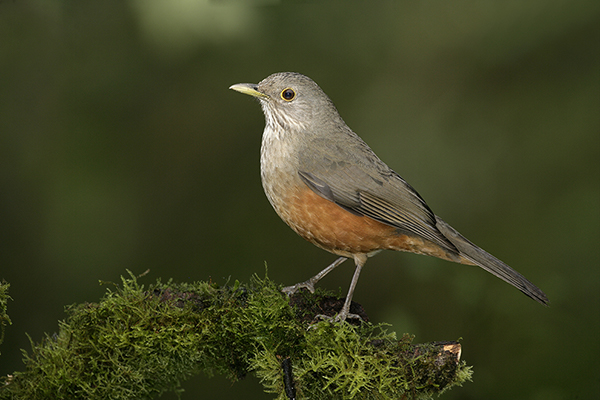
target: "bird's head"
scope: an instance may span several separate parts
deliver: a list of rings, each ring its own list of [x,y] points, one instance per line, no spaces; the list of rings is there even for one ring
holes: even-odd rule
[[[245,83],[232,85],[230,89],[252,96],[259,100],[265,115],[267,125],[275,129],[310,131],[318,131],[322,129],[313,129],[335,123],[340,123],[341,119],[335,107],[329,98],[313,80],[299,73],[286,72],[272,74],[257,84],[251,84]]]

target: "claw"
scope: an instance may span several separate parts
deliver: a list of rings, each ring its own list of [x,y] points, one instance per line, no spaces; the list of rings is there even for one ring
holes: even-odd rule
[[[299,289],[304,288],[308,289],[313,294],[315,290],[314,285],[312,278],[304,282],[298,283],[294,285],[282,288],[281,291],[287,295],[288,297],[292,295],[299,290]]]

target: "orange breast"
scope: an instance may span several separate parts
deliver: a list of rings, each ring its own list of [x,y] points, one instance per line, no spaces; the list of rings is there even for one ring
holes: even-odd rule
[[[288,193],[287,199],[274,206],[282,219],[295,231],[301,236],[312,243],[335,254],[350,257],[354,254],[361,253],[366,254],[379,250],[387,249],[432,255],[448,259],[444,251],[434,244],[419,237],[400,234],[396,228],[367,217],[353,214],[334,203],[321,197],[305,186],[292,193]]]
[[[307,240],[329,251],[336,253],[367,253],[384,248],[385,244],[385,239],[393,236],[395,228],[384,224],[367,217],[354,215],[336,204],[321,197],[308,188],[298,192],[289,198],[288,207],[289,216],[285,220],[298,234]]]

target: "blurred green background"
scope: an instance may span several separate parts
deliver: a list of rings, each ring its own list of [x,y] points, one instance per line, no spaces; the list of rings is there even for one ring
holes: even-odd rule
[[[266,261],[270,278],[287,285],[306,279],[336,258],[299,238],[277,218],[262,191],[259,173],[259,149],[264,120],[257,102],[227,89],[233,83],[259,81],[275,71],[297,71],[312,77],[334,101],[344,119],[388,164],[412,184],[436,212],[474,242],[513,266],[549,294],[552,306],[546,309],[482,270],[421,256],[388,252],[368,261],[353,299],[365,307],[373,322],[390,322],[394,331],[415,333],[417,342],[463,338],[463,358],[475,368],[474,381],[444,395],[444,399],[599,399],[600,395],[600,2],[557,0],[372,2],[131,0],[127,1],[16,1],[0,1],[0,276],[11,284],[9,312],[13,322],[0,349],[0,375],[23,369],[20,349],[30,349],[27,334],[36,342],[56,330],[66,304],[97,301],[107,289],[98,280],[117,281],[127,268],[137,274],[151,268],[144,282],[173,278],[177,281],[247,279],[254,273],[264,275]],[[215,398],[269,399],[254,376],[233,384],[223,378],[199,376],[186,381],[184,399]],[[321,282],[321,286],[346,292],[353,270],[349,261]]]

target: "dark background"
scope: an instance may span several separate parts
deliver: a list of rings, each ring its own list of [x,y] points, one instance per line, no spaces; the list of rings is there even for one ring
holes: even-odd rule
[[[445,394],[444,399],[588,399],[600,397],[600,143],[600,2],[559,0],[370,2],[128,1],[14,1],[0,1],[0,276],[11,284],[9,312],[13,322],[0,349],[0,375],[23,369],[20,349],[30,349],[27,334],[36,342],[56,330],[66,304],[97,301],[107,289],[97,281],[118,281],[128,268],[137,274],[151,268],[142,284],[172,278],[178,281],[248,279],[253,273],[264,275],[266,261],[270,278],[285,285],[307,279],[336,258],[299,238],[277,218],[261,190],[258,152],[265,119],[256,101],[227,89],[233,83],[259,81],[275,71],[297,71],[312,77],[334,101],[344,119],[383,159],[415,187],[435,211],[467,237],[520,271],[548,294],[552,306],[546,309],[482,270],[413,254],[383,253],[368,262],[353,299],[364,305],[373,322],[389,322],[397,333],[411,332],[418,342],[463,338],[463,358],[475,368],[474,381]],[[233,384],[221,377],[196,376],[185,383],[185,397],[269,399],[254,376]],[[353,269],[349,261],[321,282],[321,286],[346,293]]]

